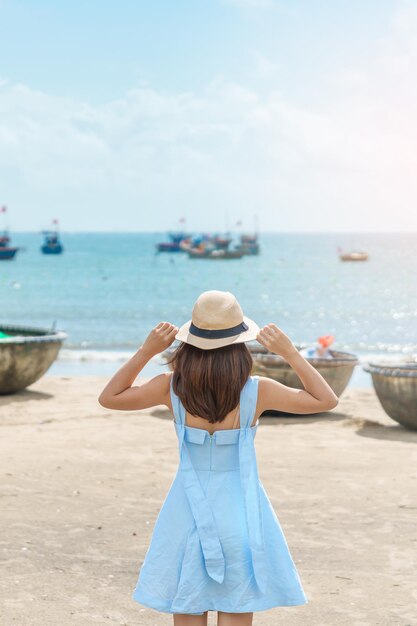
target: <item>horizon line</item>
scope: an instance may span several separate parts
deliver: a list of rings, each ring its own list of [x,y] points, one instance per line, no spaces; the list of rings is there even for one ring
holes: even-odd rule
[[[62,234],[162,234],[166,235],[171,232],[179,232],[183,231],[190,234],[212,234],[216,233],[223,234],[229,233],[232,234],[251,234],[266,235],[270,234],[307,235],[332,234],[339,235],[366,234],[376,235],[380,234],[405,235],[410,235],[417,234],[417,230],[389,230],[371,231],[353,230],[349,231],[325,230],[311,230],[307,231],[297,230],[253,230],[249,229],[241,230],[224,229],[226,230],[204,229],[198,230],[176,229],[176,228],[160,230],[80,230],[64,229],[58,228],[58,232]],[[6,230],[10,233],[21,234],[42,234],[46,231],[51,231],[55,230],[54,228],[35,230],[12,230],[9,228],[4,229],[0,228],[0,230]]]

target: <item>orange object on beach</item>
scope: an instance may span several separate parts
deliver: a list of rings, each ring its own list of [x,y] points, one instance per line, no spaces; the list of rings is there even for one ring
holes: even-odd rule
[[[323,348],[328,348],[334,341],[334,336],[330,335],[327,335],[319,337],[318,342]]]

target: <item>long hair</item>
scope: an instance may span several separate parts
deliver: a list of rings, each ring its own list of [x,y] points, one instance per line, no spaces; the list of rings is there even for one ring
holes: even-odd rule
[[[205,350],[193,346],[187,343],[181,343],[175,351],[169,362],[173,370],[173,390],[180,399],[187,412],[194,416],[206,419],[211,423],[221,422],[239,403],[240,393],[250,374],[253,366],[253,362],[251,354],[244,342],[215,349]]]

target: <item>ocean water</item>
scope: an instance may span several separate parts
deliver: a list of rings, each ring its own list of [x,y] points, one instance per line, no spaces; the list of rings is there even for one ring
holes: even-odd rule
[[[141,343],[154,325],[165,320],[180,325],[190,318],[193,303],[201,292],[208,289],[230,290],[237,296],[245,313],[260,325],[275,321],[296,343],[313,344],[321,334],[334,334],[334,348],[358,354],[363,361],[382,355],[410,355],[417,352],[417,234],[260,234],[261,255],[229,261],[193,260],[182,254],[155,253],[155,243],[166,239],[165,233],[62,233],[65,254],[55,257],[40,254],[41,235],[37,233],[13,233],[13,244],[24,247],[13,261],[0,263],[0,286],[3,299],[1,322],[59,328],[69,334],[64,348],[50,372],[111,374]],[[337,246],[346,249],[365,249],[371,258],[366,263],[341,263],[337,254]],[[153,373],[161,368],[157,359],[151,368]],[[368,384],[361,375],[358,384]]]

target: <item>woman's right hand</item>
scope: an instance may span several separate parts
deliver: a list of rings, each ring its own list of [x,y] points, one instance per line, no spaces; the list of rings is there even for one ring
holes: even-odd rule
[[[256,338],[258,342],[262,345],[269,351],[283,357],[285,359],[298,352],[297,349],[289,337],[279,328],[273,323],[271,323],[261,328]]]
[[[153,328],[142,345],[141,347],[143,352],[153,357],[163,351],[171,345],[175,339],[175,336],[178,331],[178,327],[168,322],[160,322],[157,326]]]

